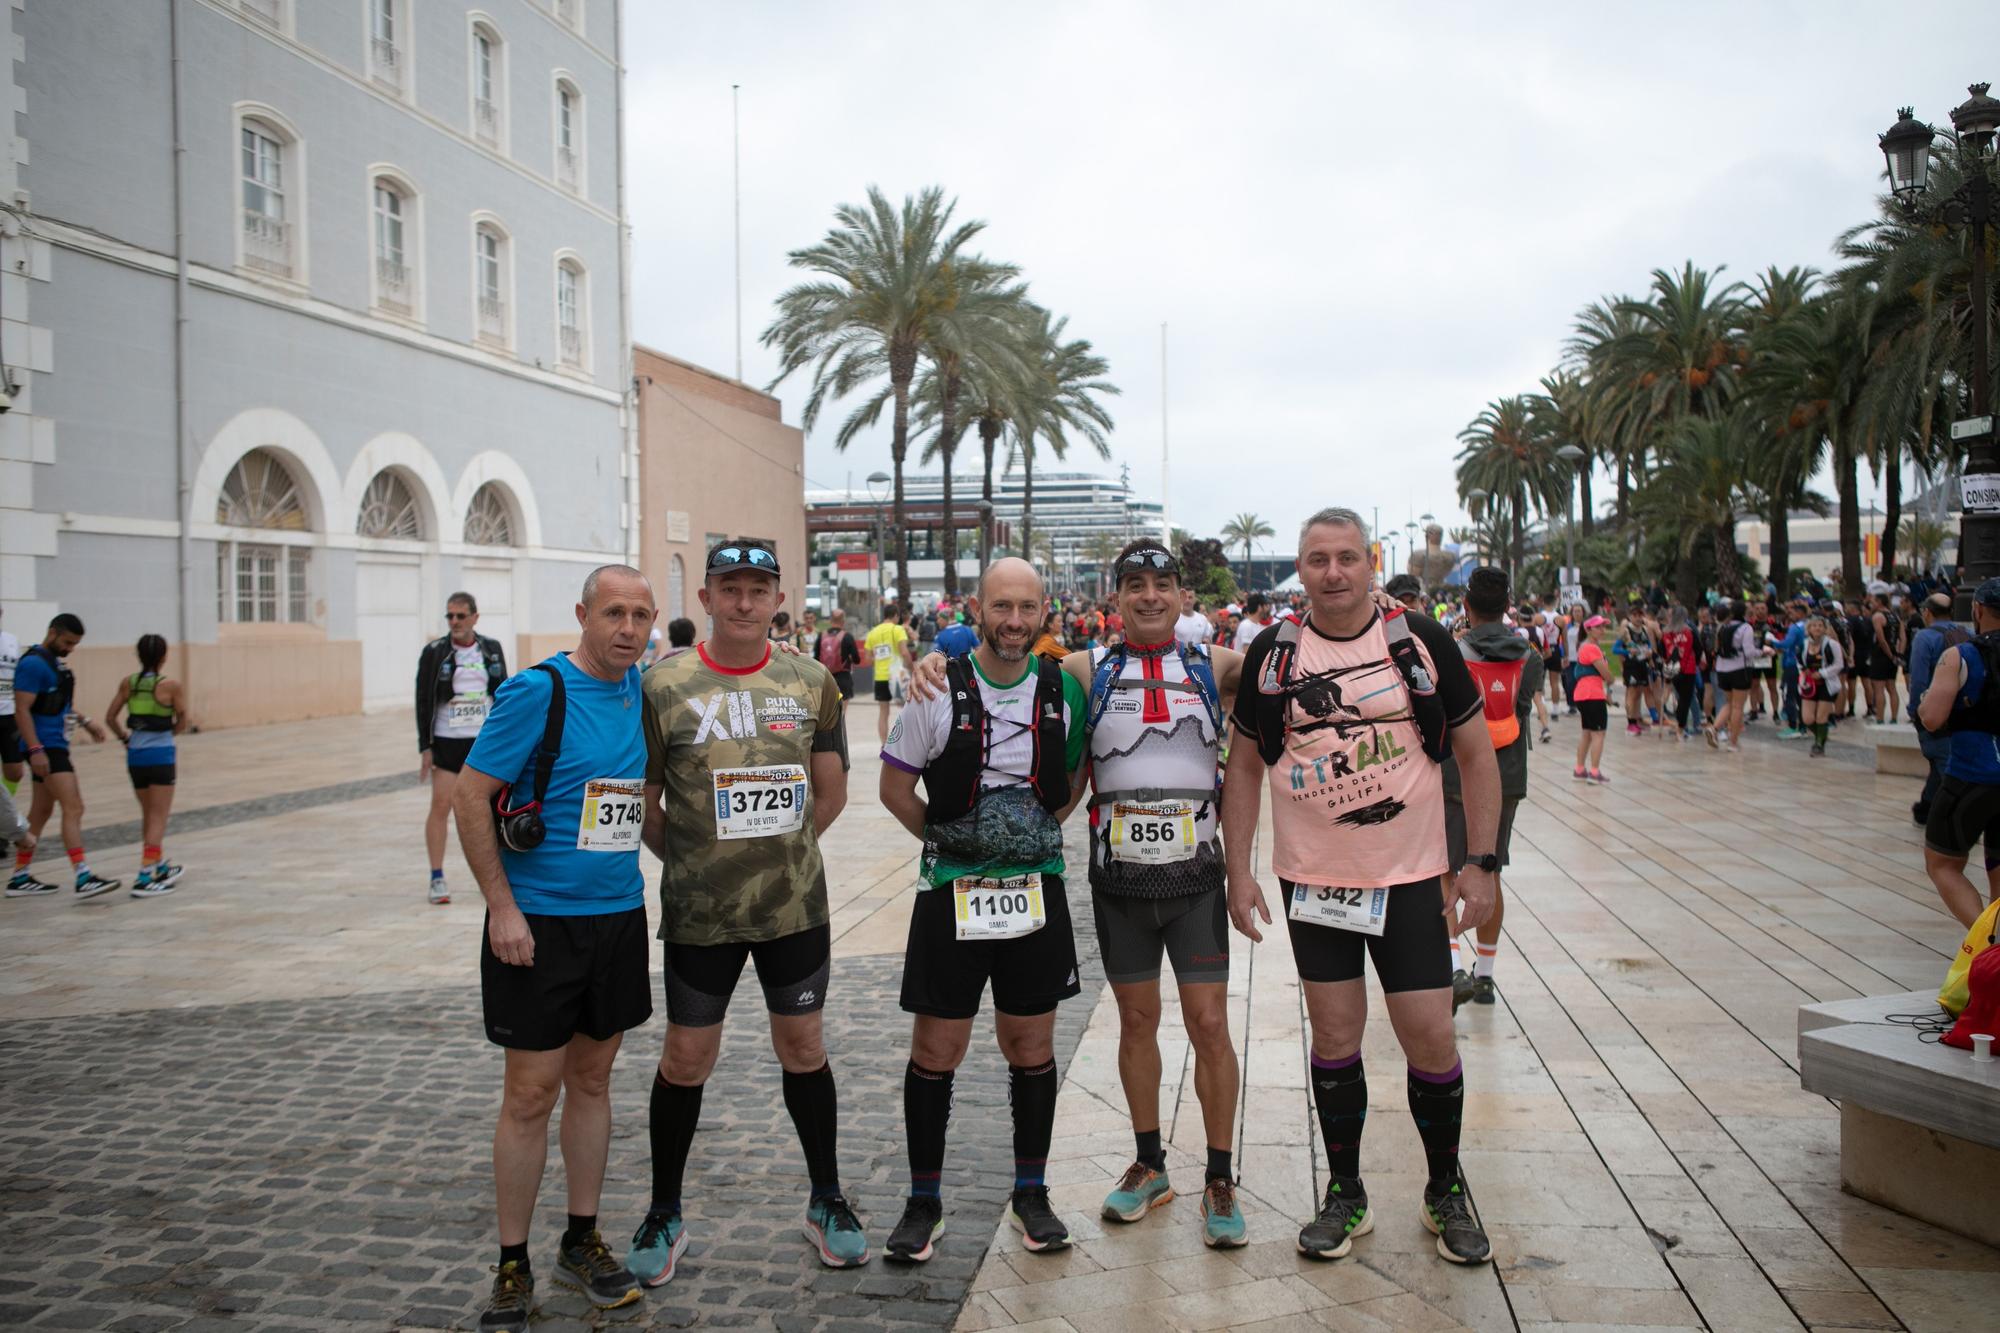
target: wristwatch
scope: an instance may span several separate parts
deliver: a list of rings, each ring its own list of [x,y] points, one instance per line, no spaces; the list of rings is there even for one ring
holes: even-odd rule
[[[1501,863],[1497,853],[1489,853],[1474,855],[1467,855],[1465,862],[1466,866],[1483,870],[1494,874],[1501,868]]]

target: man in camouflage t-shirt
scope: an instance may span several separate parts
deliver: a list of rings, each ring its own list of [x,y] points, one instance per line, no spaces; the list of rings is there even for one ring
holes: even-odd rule
[[[866,1237],[840,1191],[835,1152],[837,1105],[834,1080],[822,1042],[821,1014],[829,976],[830,941],[825,871],[817,840],[846,804],[842,698],[829,671],[809,657],[774,651],[765,634],[782,599],[775,553],[753,540],[721,543],[709,553],[701,601],[713,621],[712,637],[691,652],[655,663],[643,680],[643,723],[647,746],[644,841],[663,861],[661,892],[668,1030],[652,1093],[650,1123],[654,1176],[651,1208],[633,1243],[627,1266],[648,1286],[668,1282],[688,1239],[681,1220],[681,1184],[706,1081],[720,1050],[722,1020],[745,963],[754,959],[783,1073],[784,1100],[800,1136],[812,1185],[804,1228],[824,1264],[839,1268],[866,1262]]]

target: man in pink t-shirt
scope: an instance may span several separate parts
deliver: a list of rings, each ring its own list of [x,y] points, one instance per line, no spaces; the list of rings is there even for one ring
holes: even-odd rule
[[[1478,688],[1448,632],[1424,615],[1395,609],[1387,618],[1371,596],[1372,571],[1365,524],[1353,511],[1326,508],[1309,519],[1301,533],[1297,569],[1311,606],[1301,625],[1268,627],[1247,650],[1232,719],[1240,736],[1229,752],[1221,811],[1230,917],[1252,941],[1273,919],[1250,856],[1266,780],[1274,803],[1272,858],[1312,1031],[1311,1078],[1331,1175],[1319,1214],[1299,1232],[1298,1248],[1311,1257],[1339,1259],[1374,1222],[1359,1175],[1359,1145],[1368,1097],[1360,1050],[1367,1009],[1363,957],[1371,957],[1408,1064],[1407,1096],[1425,1148],[1429,1175],[1421,1215],[1442,1257],[1456,1263],[1485,1262],[1492,1252],[1463,1184],[1457,1157],[1464,1084],[1452,1026],[1449,934],[1474,930],[1493,909],[1501,785]],[[1447,752],[1458,762],[1466,823],[1466,867],[1449,889],[1441,757]]]

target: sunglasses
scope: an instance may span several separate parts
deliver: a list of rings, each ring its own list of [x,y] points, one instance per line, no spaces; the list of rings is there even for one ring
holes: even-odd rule
[[[1179,570],[1178,562],[1172,554],[1164,550],[1153,549],[1135,552],[1119,562],[1117,572],[1122,577],[1123,572],[1150,569],[1177,574]]]
[[[446,620],[454,622],[464,620],[470,620],[472,617],[472,613],[466,612],[446,612]]]
[[[747,564],[753,567],[775,568],[777,564],[776,556],[766,549],[755,547],[730,546],[717,548],[709,557],[707,567],[711,570],[721,567]]]

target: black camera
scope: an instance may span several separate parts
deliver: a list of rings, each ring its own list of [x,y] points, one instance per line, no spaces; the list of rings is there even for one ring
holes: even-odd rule
[[[547,834],[542,812],[553,768],[560,749],[566,710],[566,693],[559,669],[547,663],[539,663],[529,669],[543,671],[550,677],[552,688],[544,732],[535,756],[532,799],[518,806],[510,806],[515,785],[503,786],[494,796],[492,807],[496,836],[504,847],[517,852],[528,852],[541,845]]]

